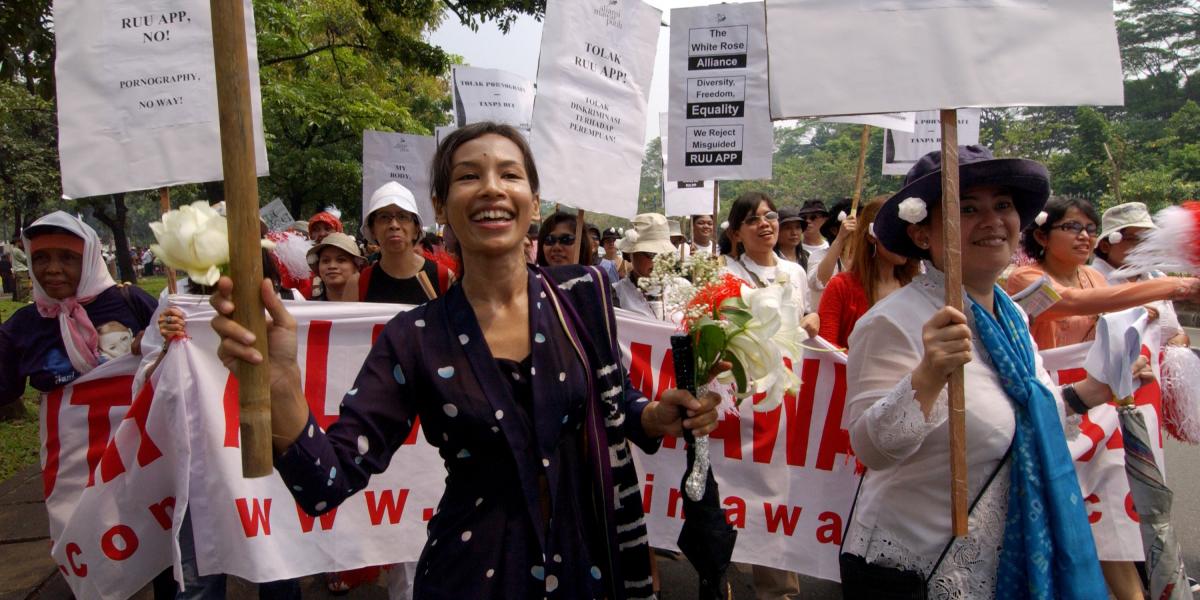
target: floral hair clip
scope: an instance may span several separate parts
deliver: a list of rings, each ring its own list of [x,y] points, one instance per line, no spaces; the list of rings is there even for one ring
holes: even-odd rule
[[[1048,217],[1048,213],[1045,211],[1040,211],[1034,220],[1035,224],[1039,226],[1039,227],[1044,226],[1047,221]]]
[[[909,197],[900,203],[898,210],[898,215],[900,219],[912,224],[917,224],[925,220],[928,216],[928,211],[926,202],[922,199],[917,197]]]
[[[1108,242],[1113,245],[1118,244],[1123,240],[1123,234],[1119,231],[1114,231],[1107,235]]]

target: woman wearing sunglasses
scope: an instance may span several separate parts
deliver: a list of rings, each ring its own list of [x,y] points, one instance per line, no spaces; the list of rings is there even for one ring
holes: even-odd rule
[[[578,260],[572,262],[572,246],[576,243],[577,220],[574,214],[557,212],[543,221],[538,237],[537,264],[544,267],[549,266],[561,266],[574,263],[584,265],[590,264],[591,252],[590,236],[586,235],[579,239],[579,249]]]
[[[1104,276],[1087,264],[1095,246],[1100,216],[1087,200],[1054,196],[1050,200],[1036,222],[1024,231],[1022,241],[1024,252],[1036,260],[1036,264],[1016,268],[1007,279],[1006,288],[1009,294],[1018,293],[1048,274],[1051,285],[1063,298],[1044,312],[1031,318],[1031,331],[1039,349],[1044,350],[1094,339],[1096,323],[1100,314],[1122,310],[1162,300],[1183,300],[1200,296],[1200,280],[1195,278],[1165,277],[1153,280],[1109,286]]]

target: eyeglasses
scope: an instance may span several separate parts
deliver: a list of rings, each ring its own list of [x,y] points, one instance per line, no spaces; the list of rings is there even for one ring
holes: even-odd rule
[[[1052,226],[1051,229],[1057,229],[1077,236],[1085,230],[1088,236],[1095,237],[1098,232],[1098,227],[1094,224],[1085,225],[1081,223],[1073,221],[1067,222]]]
[[[545,246],[552,246],[560,244],[563,245],[572,245],[575,241],[575,235],[571,234],[563,234],[558,236],[548,235],[544,238],[542,244]]]
[[[373,213],[370,218],[375,222],[387,224],[394,222],[401,224],[415,221],[414,217],[410,214],[406,212],[399,212],[395,213]]]
[[[756,226],[765,219],[768,222],[776,222],[779,218],[779,214],[774,211],[769,211],[761,215],[752,215],[745,218],[743,222],[743,225]]]

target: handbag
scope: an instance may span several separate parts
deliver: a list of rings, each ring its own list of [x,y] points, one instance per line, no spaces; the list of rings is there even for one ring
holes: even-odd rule
[[[842,585],[843,598],[847,600],[928,600],[928,584],[952,546],[955,538],[951,536],[927,576],[916,571],[868,563],[864,557],[844,552],[839,552],[839,563]],[[1011,445],[970,505],[968,517],[993,482],[1005,463],[1009,460],[1012,450]],[[865,473],[860,480],[842,538],[843,546],[850,527]]]

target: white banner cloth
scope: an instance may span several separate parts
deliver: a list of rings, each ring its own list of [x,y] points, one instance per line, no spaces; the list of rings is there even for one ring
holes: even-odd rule
[[[701,181],[673,181],[669,171],[669,163],[667,159],[668,143],[668,113],[660,113],[659,118],[662,159],[664,215],[668,217],[677,216],[689,216],[699,214],[711,214],[716,191],[715,182],[711,180]]]
[[[432,194],[430,175],[430,168],[437,145],[433,136],[396,133],[366,130],[363,134],[363,179],[362,204],[365,210],[371,197],[378,188],[391,181],[400,183],[412,192],[416,200],[422,227],[433,225],[436,221],[431,198]],[[362,214],[362,223],[366,222],[367,214]]]
[[[64,196],[78,198],[223,179],[210,9],[207,0],[54,0],[53,17],[57,53],[55,66],[58,109],[60,164]],[[269,173],[263,133],[256,40],[251,1],[244,0],[257,173],[261,177]]]
[[[1123,103],[1123,76],[1111,2],[1076,0],[768,0],[766,9],[770,59],[771,113],[774,119],[843,114],[862,114],[967,107],[1058,105],[1119,105]]]
[[[508,71],[455,65],[453,69],[452,77],[457,126],[483,121],[494,121],[508,124],[528,132],[532,125],[532,115],[535,93],[534,83]]]
[[[893,113],[869,115],[854,115],[823,117],[819,120],[825,122],[869,125],[882,128],[911,133],[914,131],[915,112],[905,112],[903,113]]]
[[[932,151],[941,150],[941,120],[939,111],[923,111],[915,114],[914,129],[911,133],[897,130],[884,129],[883,175],[906,175],[910,168],[923,156]],[[957,111],[958,123],[958,145],[979,144],[981,110],[977,109],[962,109]]]
[[[628,218],[636,216],[643,156],[647,102],[662,12],[638,0],[547,0],[530,143],[538,161],[542,200],[597,212]]]
[[[669,119],[671,146],[667,154],[672,175],[683,180],[741,180],[770,179],[772,175],[773,131],[767,99],[767,62],[765,22],[762,2],[675,8],[671,11]]]

